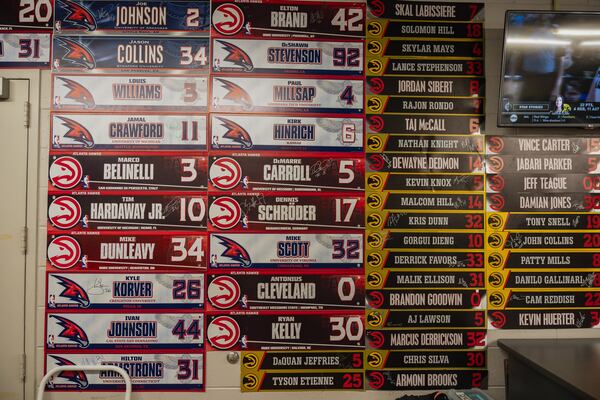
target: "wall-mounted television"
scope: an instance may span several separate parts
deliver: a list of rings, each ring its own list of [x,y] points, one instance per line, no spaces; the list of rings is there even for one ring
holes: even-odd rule
[[[526,126],[576,126],[590,128],[600,127],[600,13],[580,12],[507,11],[505,20],[503,62],[500,86],[498,125],[503,127]]]

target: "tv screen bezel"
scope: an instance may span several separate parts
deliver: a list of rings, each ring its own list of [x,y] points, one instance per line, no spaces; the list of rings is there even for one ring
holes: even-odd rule
[[[503,109],[502,99],[504,84],[504,79],[506,63],[506,48],[507,30],[509,19],[508,17],[510,13],[533,14],[571,15],[596,15],[600,18],[600,11],[562,11],[540,10],[506,10],[505,16],[502,48],[501,71],[498,92],[498,104],[497,127],[508,128],[515,127],[522,128],[526,127],[537,128],[543,127],[544,128],[573,128],[596,129],[600,127],[600,121],[596,123],[585,123],[581,122],[567,123],[502,123],[502,116],[505,111]]]

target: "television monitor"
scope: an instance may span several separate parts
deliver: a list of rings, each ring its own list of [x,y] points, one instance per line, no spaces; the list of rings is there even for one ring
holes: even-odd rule
[[[507,11],[505,19],[504,42],[498,118],[498,125],[504,127],[527,126],[576,126],[590,128],[600,127],[600,13],[577,12],[515,11]]]

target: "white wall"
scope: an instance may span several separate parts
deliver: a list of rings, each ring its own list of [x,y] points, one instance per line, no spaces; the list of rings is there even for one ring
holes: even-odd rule
[[[37,285],[29,285],[28,298],[36,297],[37,308],[30,307],[28,311],[29,331],[35,330],[35,358],[33,348],[28,347],[28,377],[26,383],[26,396],[28,400],[33,399],[35,390],[43,372],[44,318],[45,298],[44,294],[45,276],[47,164],[48,156],[49,114],[50,98],[50,73],[44,70],[41,74],[41,85],[40,108],[32,110],[34,114],[39,113],[39,137],[40,149],[33,149],[30,158],[38,173],[37,193],[31,193],[30,196],[38,199],[37,220],[37,242],[35,232],[31,235],[30,252],[35,252],[37,263]],[[207,358],[206,394],[190,393],[167,394],[170,400],[197,399],[209,399],[213,400],[242,398],[248,400],[262,399],[266,400],[285,399],[311,400],[326,397],[331,400],[340,400],[349,396],[355,399],[394,399],[399,397],[397,392],[370,392],[349,394],[344,392],[328,393],[316,392],[285,394],[279,393],[239,394],[239,364],[231,365],[225,360],[226,352],[209,352]],[[485,16],[486,20],[486,92],[487,96],[486,117],[486,134],[501,133],[511,134],[524,133],[524,129],[502,129],[496,128],[498,93],[501,63],[502,37],[505,9],[551,9],[553,0],[486,0]],[[519,331],[490,331],[488,336],[489,340],[489,393],[498,399],[504,399],[504,385],[503,356],[497,345],[498,338],[537,338],[598,337],[600,330],[523,330]],[[558,10],[600,10],[600,0],[558,0]],[[55,399],[102,400],[119,398],[118,394],[102,393],[88,393],[82,394],[56,393],[48,394],[46,398]],[[137,393],[133,398],[143,400],[162,399],[165,395],[159,393]],[[582,134],[580,130],[564,130],[565,134]],[[3,114],[0,107],[0,120],[11,117]],[[527,133],[534,132],[528,129]]]

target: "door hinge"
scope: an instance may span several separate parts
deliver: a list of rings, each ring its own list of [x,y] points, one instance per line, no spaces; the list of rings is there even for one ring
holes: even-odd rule
[[[27,254],[28,246],[28,230],[27,226],[23,226],[22,229],[21,248],[21,250],[22,254],[26,255]]]
[[[20,378],[22,382],[25,382],[26,378],[26,355],[24,352],[21,356],[21,363],[20,367],[21,369],[20,374]]]
[[[25,102],[24,103],[24,126],[28,128],[30,127],[30,113],[31,103],[27,101]]]

